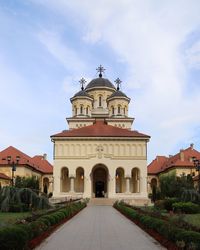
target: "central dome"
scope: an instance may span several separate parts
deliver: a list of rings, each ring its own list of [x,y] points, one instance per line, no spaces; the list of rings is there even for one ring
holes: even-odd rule
[[[115,86],[107,79],[100,77],[95,79],[94,79],[90,82],[88,84],[85,89],[86,90],[88,90],[94,88],[110,88],[114,90],[116,90]]]

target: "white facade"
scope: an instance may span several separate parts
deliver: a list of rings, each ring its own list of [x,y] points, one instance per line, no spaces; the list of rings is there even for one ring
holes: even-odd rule
[[[133,122],[133,118],[128,117],[128,107],[130,99],[109,81],[101,76],[91,81],[87,86],[71,98],[73,116],[67,119],[69,125],[69,129],[62,132],[51,137],[54,144],[54,188],[53,197],[85,197],[83,198],[103,197],[117,199],[131,199],[135,201],[140,200],[146,203],[147,197],[147,143],[150,137],[130,129]]]

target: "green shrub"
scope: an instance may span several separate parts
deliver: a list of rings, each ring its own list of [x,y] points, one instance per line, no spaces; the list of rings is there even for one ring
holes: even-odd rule
[[[164,201],[164,209],[166,209],[168,211],[172,211],[173,209],[172,205],[175,203],[177,203],[179,200],[176,198],[166,198]]]
[[[55,220],[54,216],[50,215],[46,215],[41,217],[44,218],[48,220],[51,226],[55,224],[56,224],[56,220]]]
[[[47,227],[44,223],[44,222],[36,220],[36,221],[30,223],[29,226],[32,232],[32,238],[39,236],[40,234],[44,232]]]
[[[193,243],[198,247],[199,247],[199,248],[194,248],[196,249],[200,249],[200,238],[200,233],[192,231],[180,230],[180,231],[176,236],[176,241],[184,241],[186,245],[186,247],[188,246],[189,247],[190,244]],[[190,248],[187,248],[188,249]]]
[[[47,227],[48,229],[51,225],[51,224],[49,220],[46,218],[42,217],[40,218],[36,221],[40,221],[44,223]]]
[[[174,211],[177,212],[181,212],[185,213],[190,214],[198,213],[200,210],[200,209],[199,205],[195,204],[191,202],[176,202],[178,203],[174,203],[172,206]]]
[[[51,215],[54,219],[55,220],[55,224],[59,223],[60,219],[58,215],[55,213]]]
[[[118,209],[130,218],[138,219],[137,220],[141,223],[147,228],[153,229],[166,238],[178,244],[181,242],[188,248],[185,249],[200,249],[200,233],[192,231],[185,230],[181,228],[176,227],[174,224],[167,221],[146,215],[140,214],[132,208],[125,205],[125,204],[116,203],[115,202],[114,207]],[[195,246],[197,248],[190,248],[191,246]]]
[[[13,227],[9,227],[1,229],[0,230],[0,245],[1,249],[6,250],[21,250],[25,249],[27,242],[29,238],[28,232],[21,227],[17,226],[11,226]]]
[[[33,235],[31,228],[30,229],[29,224],[18,224],[17,226],[23,230],[27,232],[28,236],[28,240],[31,240]]]
[[[165,208],[165,200],[159,200],[155,201],[154,205],[156,208],[161,209],[161,210]]]
[[[28,241],[40,235],[47,230],[51,226],[56,224],[63,220],[65,218],[78,211],[86,205],[85,203],[81,203],[79,202],[75,204],[71,204],[65,208],[47,215],[42,216],[38,219],[29,223],[30,224],[21,224],[15,225],[11,227],[3,228],[0,229],[0,249],[5,250],[23,250],[27,249],[27,245]]]
[[[70,216],[69,215],[69,213],[68,209],[62,209],[58,211],[62,212],[65,216],[66,217]]]

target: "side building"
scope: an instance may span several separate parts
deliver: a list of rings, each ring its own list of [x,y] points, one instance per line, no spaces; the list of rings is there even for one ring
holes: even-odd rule
[[[37,155],[33,157],[31,157],[19,150],[12,146],[9,146],[9,147],[1,151],[0,152],[0,187],[7,186],[14,184],[16,176],[25,177],[30,177],[35,176],[38,178],[41,192],[44,192],[45,190],[49,193],[53,191],[53,166],[48,162],[46,158],[46,154],[42,155]]]
[[[159,178],[162,174],[175,172],[176,175],[179,176],[183,174],[187,176],[187,175],[191,175],[193,178],[195,186],[197,187],[198,183],[198,172],[195,168],[193,160],[195,158],[200,160],[200,152],[194,149],[194,144],[190,144],[190,147],[189,147],[185,149],[181,149],[177,154],[168,156],[169,157],[163,156],[157,156],[148,166],[148,192],[151,193],[153,185],[158,186],[159,186]]]
[[[69,129],[50,136],[54,144],[54,190],[53,194],[54,198],[70,197],[72,198],[76,197],[101,198],[103,197],[117,199],[130,199],[134,202],[147,203],[147,143],[151,137],[132,129],[131,128],[134,119],[128,116],[130,98],[120,90],[120,80],[116,79],[116,87],[107,79],[102,76],[101,66],[98,68],[100,73],[98,78],[94,79],[84,87],[85,80],[81,78],[81,90],[71,98],[72,108],[72,117],[67,118]]]

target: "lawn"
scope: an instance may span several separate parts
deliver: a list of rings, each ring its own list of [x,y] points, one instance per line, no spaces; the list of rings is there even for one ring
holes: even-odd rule
[[[186,222],[195,226],[199,228],[200,228],[200,214],[188,214],[184,216],[184,221],[186,221]]]
[[[22,220],[20,219],[26,218],[26,217],[31,215],[31,212],[26,212],[16,213],[4,212],[0,212],[0,227],[7,226],[9,224],[13,224],[18,220]]]
[[[196,214],[182,214],[182,219],[189,224],[190,224],[200,229],[200,213]],[[146,207],[140,207],[144,212],[146,211],[151,212],[155,211],[155,210],[153,206],[150,206]],[[165,211],[167,210],[160,210],[160,211],[162,215],[167,217],[171,217],[171,215],[170,214]],[[178,217],[178,215],[174,214],[173,218],[176,220]]]

